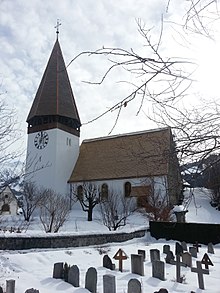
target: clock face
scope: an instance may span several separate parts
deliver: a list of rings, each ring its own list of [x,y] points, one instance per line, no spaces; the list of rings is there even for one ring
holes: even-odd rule
[[[41,131],[37,133],[34,139],[34,144],[36,148],[41,149],[45,148],[48,143],[49,139],[48,133],[44,131]]]

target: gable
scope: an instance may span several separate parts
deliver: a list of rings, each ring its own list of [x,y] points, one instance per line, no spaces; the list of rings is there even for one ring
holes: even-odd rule
[[[74,169],[68,182],[74,182],[94,180],[104,180],[128,178],[133,178],[149,176],[157,176],[166,175],[168,172],[168,166],[170,154],[171,142],[171,132],[170,128],[164,128],[155,130],[116,136],[97,139],[86,140],[82,142],[80,149],[80,153]]]

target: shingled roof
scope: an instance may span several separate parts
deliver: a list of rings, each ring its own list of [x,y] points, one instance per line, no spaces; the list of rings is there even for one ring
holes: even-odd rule
[[[159,176],[168,174],[169,162],[172,144],[172,134],[170,128],[163,128],[159,129],[141,132],[108,137],[83,141],[80,148],[80,153],[77,162],[70,178],[68,182],[76,182],[98,180],[104,180],[141,177],[150,176]]]
[[[39,116],[60,116],[69,118],[78,121],[79,126],[81,125],[79,116],[71,87],[66,68],[59,43],[58,38],[54,45],[53,49],[43,76],[27,119],[27,122],[30,123],[33,118]]]

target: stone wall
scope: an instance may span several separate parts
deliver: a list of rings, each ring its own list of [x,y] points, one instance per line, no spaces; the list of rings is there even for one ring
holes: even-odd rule
[[[0,250],[18,250],[38,248],[62,248],[99,245],[107,243],[116,242],[123,242],[135,238],[139,238],[145,236],[146,229],[145,229],[127,233],[115,233],[103,234],[81,235],[74,235],[76,236],[70,235],[66,236],[60,235],[50,235],[39,237],[41,236],[34,237],[26,235],[22,236],[18,236],[18,234],[12,235],[12,234],[8,237],[5,235],[0,236]]]

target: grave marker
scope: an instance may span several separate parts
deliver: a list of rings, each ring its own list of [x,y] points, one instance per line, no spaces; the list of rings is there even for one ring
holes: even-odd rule
[[[11,279],[10,280],[6,280],[6,293],[15,293],[15,280]]]
[[[150,258],[151,262],[155,261],[160,260],[160,251],[157,249],[150,249]]]
[[[116,287],[115,276],[108,274],[104,275],[103,276],[103,293],[116,293]]]
[[[85,288],[91,292],[94,293],[96,293],[97,287],[97,270],[95,268],[91,267],[87,270],[86,274],[85,283]]]
[[[212,243],[208,243],[208,253],[213,254],[214,254],[214,250],[213,245]]]
[[[123,269],[123,260],[129,259],[128,258],[128,257],[125,252],[121,249],[119,249],[113,257],[115,260],[119,260],[119,271],[121,271],[122,273]]]
[[[32,288],[28,289],[24,292],[27,293],[39,293],[39,290]]]
[[[198,278],[199,288],[200,289],[204,290],[205,289],[204,287],[204,283],[203,274],[209,274],[209,270],[205,269],[202,269],[202,266],[200,261],[196,261],[196,263],[197,267],[195,268],[191,268],[191,272],[194,272],[198,274]]]
[[[165,280],[165,263],[162,261],[157,260],[152,262],[152,277],[157,278],[163,281]]]
[[[193,257],[197,258],[197,248],[195,247],[189,247],[189,252],[191,255]]]
[[[187,246],[187,244],[184,240],[183,242],[182,240],[181,245],[183,249],[183,251],[188,251]]]
[[[60,263],[56,263],[54,264],[53,273],[53,278],[58,279],[62,279],[63,277],[63,262],[58,262]]]
[[[113,263],[112,262],[111,258],[107,255],[104,255],[103,260],[103,267],[108,268],[106,269],[114,270],[114,266],[115,267]]]
[[[170,251],[170,245],[163,245],[163,253],[166,254]]]
[[[138,254],[143,256],[143,260],[144,262],[146,258],[146,254],[145,250],[138,249]]]
[[[79,287],[79,269],[77,265],[74,265],[70,267],[68,274],[68,283],[74,286],[75,287]]]
[[[201,247],[200,243],[199,245],[197,241],[194,245],[193,243],[193,247],[196,247],[197,253],[199,252],[199,248]]]
[[[158,289],[160,290],[153,293],[168,293],[168,290],[164,288],[160,288],[162,289]]]
[[[141,284],[139,280],[137,279],[130,279],[128,283],[128,288],[127,293],[140,293],[142,292],[141,288]]]
[[[174,258],[175,259],[174,255],[172,251],[168,251],[166,257],[165,258],[165,262],[169,264],[175,264]]]
[[[177,242],[176,243],[176,250],[175,248],[176,256],[176,280],[178,283],[182,283],[183,279],[183,277],[181,277],[181,273],[180,271],[181,265],[185,265],[186,267],[186,265],[180,262],[180,256],[182,255],[183,251],[183,249],[181,245]]]
[[[192,257],[190,253],[188,252],[184,252],[182,255],[182,262],[185,264],[187,265],[185,266],[192,267]]]
[[[144,261],[143,256],[138,254],[139,255],[131,254],[131,269],[132,273],[137,274],[141,276],[144,276]]]
[[[214,266],[212,262],[207,253],[205,253],[201,261],[201,264],[205,264],[205,269],[209,269],[209,266]]]

